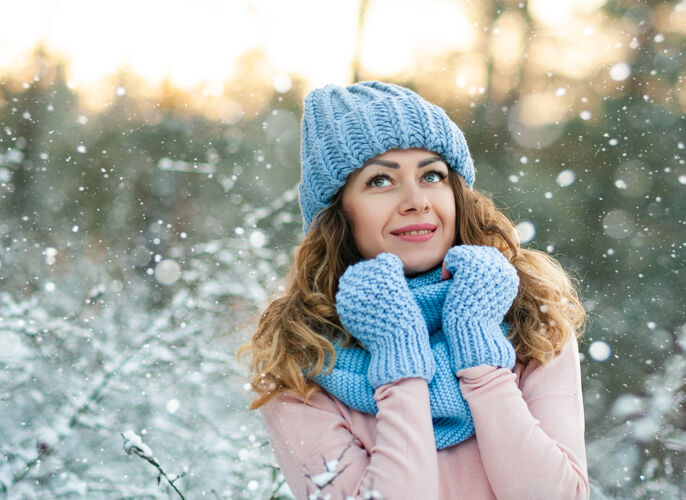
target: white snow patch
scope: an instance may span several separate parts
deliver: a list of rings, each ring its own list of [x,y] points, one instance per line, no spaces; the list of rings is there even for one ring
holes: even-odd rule
[[[525,244],[533,240],[536,234],[536,230],[534,224],[527,220],[525,220],[518,223],[515,227],[520,239],[520,244]]]

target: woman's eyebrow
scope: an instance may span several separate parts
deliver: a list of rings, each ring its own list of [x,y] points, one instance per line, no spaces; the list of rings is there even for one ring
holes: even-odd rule
[[[396,162],[385,160],[373,158],[364,162],[363,167],[365,167],[371,164],[377,164],[391,168],[396,169],[400,168],[399,164]],[[417,163],[417,168],[421,168],[437,161],[444,162],[444,160],[440,157],[432,157],[421,160]]]

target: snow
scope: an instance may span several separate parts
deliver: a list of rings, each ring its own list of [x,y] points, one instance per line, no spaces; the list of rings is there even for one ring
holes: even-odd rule
[[[156,279],[160,284],[168,286],[176,282],[181,277],[181,266],[175,261],[171,259],[166,259],[160,261],[155,267],[154,275]]]
[[[257,230],[251,232],[249,237],[249,241],[251,246],[259,248],[264,246],[267,242],[267,236],[261,231]]]
[[[618,62],[613,65],[610,69],[610,76],[613,80],[618,81],[622,81],[627,79],[631,74],[631,67],[628,63],[624,62]]]
[[[531,242],[534,238],[536,234],[536,229],[533,223],[527,220],[523,220],[516,224],[515,229],[520,239],[520,244],[525,244]]]
[[[180,406],[180,404],[179,400],[174,398],[175,399],[171,399],[166,403],[165,407],[168,413],[173,414],[177,412]]]
[[[311,477],[311,481],[320,488],[325,486],[327,484],[334,478],[337,476],[337,472],[335,471],[326,471]]]
[[[134,450],[149,458],[154,459],[153,453],[151,449],[143,442],[141,437],[136,433],[132,430],[128,430],[122,433],[124,440],[123,447],[125,452],[129,454],[133,453]]]
[[[565,169],[558,174],[556,178],[556,183],[561,187],[567,187],[572,185],[576,179],[576,174],[573,170],[569,169]]]
[[[598,340],[591,343],[588,350],[589,355],[595,360],[601,362],[608,360],[612,352],[610,346],[605,342],[601,340]]]
[[[146,97],[134,74],[121,74],[99,87],[102,108],[92,108],[49,59],[32,59],[19,78],[7,75],[0,90],[0,441],[0,491],[7,487],[9,498],[63,497],[173,498],[169,483],[157,482],[159,471],[134,453],[129,457],[121,447],[153,457],[188,498],[289,498],[258,413],[247,409],[252,394],[234,349],[251,335],[260,312],[273,293],[283,292],[286,270],[303,235],[298,199],[300,106],[308,81],[281,68],[262,68],[225,87]],[[684,284],[685,165],[683,69],[683,35],[669,18],[686,5],[616,6],[617,16],[603,6],[581,16],[574,10],[590,3],[571,2],[574,21],[549,30],[530,15],[531,3],[517,6],[536,36],[526,40],[526,71],[516,64],[503,73],[496,61],[477,85],[466,76],[474,54],[442,60],[440,78],[431,72],[432,61],[424,61],[426,78],[405,75],[416,87],[447,106],[468,139],[477,170],[475,189],[488,192],[513,220],[521,243],[547,252],[575,277],[588,314],[585,336],[580,340],[589,468],[595,487],[613,498],[677,498],[686,489],[682,457],[686,448],[683,420],[686,338]],[[319,464],[312,484],[326,484],[341,466],[341,458]],[[568,73],[584,63],[594,64],[592,74]],[[191,107],[196,96],[203,99],[203,112]],[[275,382],[265,377],[263,387],[270,390]],[[523,104],[534,93],[527,114]],[[559,44],[560,54],[545,52]]]
[[[608,212],[603,219],[603,223],[602,226],[605,233],[610,237],[616,239],[623,239],[632,235],[635,223],[631,214],[625,210],[620,209],[616,209]]]

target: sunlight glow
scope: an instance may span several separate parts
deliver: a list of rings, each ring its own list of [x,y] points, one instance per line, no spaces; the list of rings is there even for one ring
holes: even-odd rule
[[[558,26],[567,22],[575,15],[587,15],[600,8],[605,4],[605,0],[530,0],[528,3],[528,8],[532,16],[538,21],[545,25],[552,26]]]
[[[437,54],[452,51],[466,52],[473,48],[477,40],[477,32],[459,1],[435,0],[423,2],[420,9],[416,9],[416,3],[411,0],[377,0],[370,3],[362,43],[361,59],[364,67],[373,68],[374,72],[390,75],[400,72],[422,60]]]
[[[475,54],[463,57],[457,64],[455,82],[457,93],[465,94],[469,96],[473,96],[484,93],[487,83],[487,70],[484,59]]]
[[[320,2],[313,0],[300,0],[296,2],[235,0],[228,2],[213,0],[201,0],[191,3],[176,1],[149,0],[143,1],[124,0],[111,4],[81,0],[30,0],[19,2],[10,2],[3,6],[3,28],[0,32],[0,69],[21,65],[25,55],[40,41],[51,51],[67,57],[70,62],[70,79],[77,85],[91,85],[104,76],[115,73],[119,68],[127,68],[153,83],[168,79],[181,88],[190,88],[201,82],[208,83],[216,94],[234,70],[236,59],[251,49],[262,48],[276,71],[298,72],[311,79],[312,85],[347,82],[353,52],[358,2]],[[312,19],[335,19],[336,22],[312,22]]]
[[[526,27],[524,17],[519,11],[513,10],[509,10],[500,15],[494,24],[491,36],[489,42],[489,49],[494,62],[499,71],[511,72],[520,65],[524,50],[525,32]]]
[[[528,127],[540,127],[552,123],[564,121],[570,111],[569,103],[562,96],[558,96],[552,91],[545,92],[533,93],[525,95],[520,98],[520,109],[519,107],[520,118],[523,124]]]
[[[619,22],[613,21],[616,25],[611,27],[611,22],[602,18],[589,16],[585,18],[572,17],[562,26],[547,30],[546,36],[542,36],[532,40],[529,51],[530,60],[543,67],[570,78],[577,79],[587,78],[601,67],[626,59],[629,48]]]
[[[0,32],[0,72],[11,71],[22,75],[21,85],[37,77],[37,68],[30,67],[31,51],[40,44],[46,53],[66,61],[68,85],[83,89],[82,102],[90,109],[101,109],[112,104],[122,91],[129,96],[161,96],[169,102],[192,107],[227,124],[259,113],[271,93],[286,93],[295,85],[303,85],[303,91],[329,83],[344,85],[352,81],[361,1],[279,0],[198,0],[192,4],[178,0],[121,0],[115,4],[84,0],[24,0],[3,6],[3,28]],[[419,5],[412,0],[375,0],[367,2],[360,39],[358,79],[412,80],[439,101],[461,100],[475,106],[481,98],[504,98],[524,78],[528,80],[551,74],[580,81],[604,70],[608,78],[596,91],[609,96],[630,74],[630,52],[634,47],[630,22],[605,16],[600,9],[606,0],[535,0],[506,7],[494,20],[485,3],[462,0],[426,0]],[[560,120],[562,115],[581,113],[577,106],[563,112],[559,105],[564,101],[544,94],[521,105],[521,125],[535,127]],[[658,9],[657,19],[668,36],[674,13],[685,15],[684,2]],[[683,107],[686,92],[679,92],[678,98]],[[526,19],[527,12],[536,22]]]

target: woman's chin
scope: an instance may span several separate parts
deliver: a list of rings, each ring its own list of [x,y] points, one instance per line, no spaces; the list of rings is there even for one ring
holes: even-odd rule
[[[433,259],[419,260],[411,259],[405,260],[401,255],[400,257],[403,263],[404,272],[407,277],[411,277],[425,272],[436,268],[442,263],[442,259]]]

